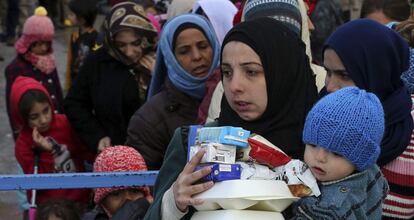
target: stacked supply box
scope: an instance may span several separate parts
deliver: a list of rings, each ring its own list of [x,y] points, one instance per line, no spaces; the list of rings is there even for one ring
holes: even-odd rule
[[[250,136],[250,132],[241,128],[228,126],[222,127],[210,127],[190,126],[189,145],[188,159],[190,160],[199,150],[204,149],[205,153],[201,161],[201,164],[195,169],[200,169],[205,166],[211,166],[213,171],[202,180],[207,181],[219,182],[227,180],[231,180],[240,179],[241,173],[241,166],[236,163],[236,154],[237,148],[245,148],[249,145],[247,140]]]

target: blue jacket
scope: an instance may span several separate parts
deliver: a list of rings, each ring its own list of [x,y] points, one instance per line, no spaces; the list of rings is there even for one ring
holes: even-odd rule
[[[381,219],[382,211],[382,204],[389,190],[388,184],[386,180],[377,165],[373,165],[372,167],[362,172],[351,175],[338,181],[324,182],[320,184],[321,195],[318,197],[305,197],[301,199],[295,204],[293,209],[294,215],[294,219],[353,219],[357,220],[370,219]]]

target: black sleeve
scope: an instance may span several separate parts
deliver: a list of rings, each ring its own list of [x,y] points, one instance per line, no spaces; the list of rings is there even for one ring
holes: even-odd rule
[[[94,78],[93,75],[97,73],[98,62],[93,57],[89,56],[80,70],[64,101],[64,106],[66,114],[71,124],[81,138],[92,152],[96,152],[99,140],[107,135],[102,126],[99,122],[94,113],[92,87]]]
[[[129,201],[124,204],[112,217],[111,220],[139,220],[143,219],[150,205],[146,198],[140,198],[140,199],[133,201]]]

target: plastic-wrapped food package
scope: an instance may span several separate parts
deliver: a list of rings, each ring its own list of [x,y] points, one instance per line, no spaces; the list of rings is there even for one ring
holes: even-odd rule
[[[290,189],[297,191],[294,193],[292,192],[294,195],[299,197],[315,195],[317,198],[321,194],[316,180],[309,168],[305,163],[299,160],[292,160],[288,163],[284,167],[287,183]],[[307,186],[307,187],[300,186],[301,185]],[[305,188],[308,187],[310,189]]]
[[[235,162],[241,166],[242,170],[240,179],[251,180],[275,180],[279,178],[282,180],[277,173],[270,169],[269,167],[251,162]],[[282,174],[279,175],[283,175],[283,172]]]
[[[247,161],[251,160],[260,164],[266,165],[272,168],[280,166],[287,163],[292,159],[277,147],[261,136],[254,134],[248,140],[250,148],[238,150],[240,151],[237,154],[237,160],[243,161]]]

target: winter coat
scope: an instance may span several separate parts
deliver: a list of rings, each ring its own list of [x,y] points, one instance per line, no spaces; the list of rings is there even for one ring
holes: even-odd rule
[[[154,96],[134,114],[130,121],[128,129],[128,135],[126,145],[133,147],[144,157],[149,170],[159,170],[163,161],[166,149],[174,133],[175,129],[181,126],[195,124],[197,118],[197,114],[200,102],[175,88],[169,80],[165,80],[164,89]]]
[[[382,204],[388,193],[389,189],[387,182],[377,165],[374,165],[363,172],[357,173],[340,180],[328,182],[325,182],[320,185],[321,195],[318,197],[313,196],[309,197],[305,197],[301,199],[295,204],[294,209],[295,219],[353,219],[357,220],[364,219],[381,219],[382,211]]]
[[[141,105],[138,83],[135,79],[134,72],[122,63],[110,56],[105,48],[100,48],[92,54],[86,59],[64,101],[65,111],[71,123],[81,138],[92,152],[96,152],[99,140],[106,136],[110,137],[112,145],[117,145],[124,144],[127,134],[127,128],[129,120],[134,113]]]
[[[52,121],[50,127],[47,131],[41,133],[42,136],[52,138],[58,143],[66,146],[70,153],[75,165],[77,171],[84,171],[84,161],[91,158],[87,158],[86,148],[81,142],[75,133],[64,114],[52,114]],[[35,154],[33,149],[35,148],[32,136],[33,129],[23,125],[23,128],[18,135],[15,146],[15,155],[25,174],[34,174],[34,162]],[[24,77],[18,77],[12,87],[10,102],[10,106],[13,113],[13,117],[18,127],[22,127],[23,119],[17,111],[20,98],[29,90],[33,89],[40,90],[46,94],[51,102],[52,100],[43,86],[33,79]],[[39,190],[36,195],[36,203],[38,204],[46,201],[51,198],[64,198],[86,204],[89,200],[89,196],[90,190],[84,189],[63,189],[61,190]],[[55,172],[54,158],[51,152],[47,151],[39,151],[39,156],[38,173],[51,173]],[[27,190],[28,200],[29,202],[31,198],[31,190]]]
[[[46,88],[52,99],[53,106],[55,110],[55,113],[63,113],[63,96],[61,86],[58,75],[56,70],[49,74],[42,73],[39,69],[35,68],[30,62],[25,60],[22,55],[17,55],[17,57],[7,66],[5,71],[6,85],[6,101],[7,111],[9,118],[10,123],[13,133],[15,140],[18,134],[18,130],[15,122],[11,116],[10,105],[9,107],[10,99],[11,87],[15,80],[19,76],[23,76],[30,77],[41,83]]]

